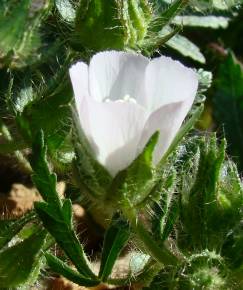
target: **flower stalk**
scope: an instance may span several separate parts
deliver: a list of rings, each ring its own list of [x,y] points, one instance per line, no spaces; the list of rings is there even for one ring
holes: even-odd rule
[[[148,231],[141,221],[137,218],[137,214],[136,210],[129,205],[129,202],[124,202],[122,207],[122,211],[125,216],[130,222],[133,230],[137,237],[139,241],[141,241],[145,250],[145,252],[151,255],[151,257],[163,266],[166,265],[177,265],[181,262],[173,253],[164,246],[162,247],[156,243],[156,242],[153,238],[151,232]]]

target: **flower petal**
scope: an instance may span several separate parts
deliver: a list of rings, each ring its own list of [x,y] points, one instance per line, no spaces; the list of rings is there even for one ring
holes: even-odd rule
[[[153,160],[154,164],[157,164],[161,159],[163,155],[166,151],[175,137],[179,129],[191,106],[191,102],[185,101],[168,104],[161,107],[157,110],[151,114],[146,123],[144,129],[140,143],[139,151],[141,152],[143,148],[147,142],[154,132],[158,131],[160,132],[159,139],[154,151]]]
[[[88,87],[88,67],[85,63],[81,62],[77,62],[76,64],[72,65],[69,71],[71,81],[74,92],[76,105],[78,112],[80,116],[82,103],[83,98],[89,94]]]
[[[137,100],[137,102],[143,105],[145,96],[144,81],[145,69],[149,62],[148,59],[140,55],[133,53],[129,53],[113,51],[97,53],[91,60],[89,68],[90,95],[98,101],[104,101],[107,97],[111,100],[123,99],[127,95]]]
[[[96,152],[97,160],[106,167],[113,176],[119,171],[127,167],[136,157],[137,148],[146,119],[146,115],[143,109],[137,104],[125,102],[118,102],[102,103],[91,100],[87,100],[86,108],[88,108],[90,131],[86,133],[91,145]]]
[[[147,67],[145,75],[145,79],[146,93],[150,96],[146,105],[149,110],[153,111],[166,104],[182,101],[190,99],[192,104],[195,97],[198,85],[198,81],[197,74],[191,69],[186,67],[179,62],[175,61],[168,57],[162,56],[152,60]]]
[[[77,64],[72,65],[70,69],[69,70],[70,77],[72,84],[74,92],[75,102],[78,113],[79,118],[83,132],[86,136],[89,141],[92,142],[90,135],[89,109],[88,104],[88,100],[90,99],[89,95],[88,84],[88,67],[85,63],[81,62],[75,63]],[[96,149],[93,143],[91,146],[94,151],[97,151],[97,147]]]
[[[77,62],[76,64],[72,65],[70,69],[69,70],[70,77],[74,91],[74,93],[76,96],[81,95],[87,95],[88,93],[88,65],[83,62]]]

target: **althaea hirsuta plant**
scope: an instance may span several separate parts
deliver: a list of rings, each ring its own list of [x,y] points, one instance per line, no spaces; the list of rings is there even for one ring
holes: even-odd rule
[[[76,284],[91,289],[114,285],[118,288],[151,289],[239,289],[243,288],[242,229],[242,182],[235,164],[226,154],[226,141],[222,137],[219,141],[213,133],[206,133],[195,131],[198,119],[206,128],[205,115],[210,111],[211,103],[208,99],[202,116],[206,90],[214,83],[210,93],[218,107],[214,115],[225,122],[235,116],[225,127],[230,148],[238,148],[233,152],[240,152],[240,142],[232,145],[233,140],[239,139],[240,118],[238,114],[241,102],[241,67],[230,54],[219,70],[217,84],[209,71],[217,65],[218,59],[201,69],[197,65],[211,59],[209,53],[203,49],[214,30],[221,27],[220,34],[240,11],[240,1],[134,0],[20,0],[3,0],[0,4],[0,181],[0,191],[11,176],[1,174],[6,166],[5,159],[11,160],[11,169],[20,172],[30,185],[30,176],[42,199],[35,203],[34,208],[20,218],[10,219],[6,216],[0,216],[0,289],[46,289],[48,277],[62,276]],[[73,203],[80,203],[85,210],[89,226],[102,239],[98,247],[87,249],[86,231],[81,234],[73,213]],[[65,196],[58,194],[58,180],[64,180],[67,187]],[[116,271],[121,260],[125,268]],[[176,55],[168,46],[181,53]],[[230,106],[220,105],[220,99]],[[228,124],[236,124],[233,129]]]

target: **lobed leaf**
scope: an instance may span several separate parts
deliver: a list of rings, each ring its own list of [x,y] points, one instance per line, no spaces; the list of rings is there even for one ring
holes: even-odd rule
[[[28,238],[21,242],[7,249],[0,252],[0,288],[12,287],[16,287],[20,285],[28,283],[30,284],[34,283],[37,277],[42,261],[43,252],[42,251],[42,247],[44,246],[46,237],[46,231],[41,231],[32,235]]]
[[[72,213],[71,203],[68,199],[62,202],[56,190],[56,178],[55,174],[51,173],[48,166],[46,158],[46,147],[44,143],[43,133],[40,133],[37,137],[35,143],[33,144],[32,165],[34,173],[33,180],[36,186],[40,192],[45,202],[39,202],[35,204],[35,209],[43,223],[43,224],[70,259],[81,274],[87,277],[95,277],[95,276],[89,267],[88,262],[82,247],[74,231],[72,223]]]
[[[97,280],[92,280],[87,278],[74,270],[66,264],[60,259],[53,255],[49,253],[46,253],[45,255],[47,262],[47,263],[49,266],[54,272],[59,274],[71,281],[79,285],[90,287],[98,285],[100,282]]]

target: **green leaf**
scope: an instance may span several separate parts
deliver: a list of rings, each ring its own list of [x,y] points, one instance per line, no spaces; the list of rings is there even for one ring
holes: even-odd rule
[[[220,65],[219,72],[216,79],[215,92],[213,97],[214,107],[214,114],[217,121],[219,125],[223,127],[226,139],[228,140],[229,145],[228,149],[232,156],[237,156],[235,159],[239,166],[240,170],[243,170],[243,101],[243,71],[242,64],[237,61],[233,54],[229,54],[225,61]]]
[[[152,24],[153,30],[153,31],[155,30],[159,31],[165,26],[171,22],[174,17],[178,14],[188,5],[188,1],[184,0],[176,0],[172,2],[170,6],[161,13],[160,14],[156,19],[155,21],[156,25]]]
[[[46,236],[46,231],[42,231],[31,236],[27,239],[19,243],[12,247],[0,252],[0,287],[4,288],[9,287],[16,287],[27,283],[32,284],[35,280],[39,272],[41,261],[42,263],[42,254],[43,256],[42,248],[45,242]]]
[[[211,1],[214,8],[220,10],[228,10],[234,7],[236,7],[241,4],[242,4],[242,0],[223,0],[225,1],[217,0],[213,0]],[[210,6],[209,8],[211,8]]]
[[[81,275],[77,272],[71,268],[60,259],[56,257],[49,253],[46,253],[45,255],[47,262],[47,263],[52,270],[56,273],[61,275],[71,281],[81,286],[91,287],[94,286],[98,285],[100,283],[98,280],[94,280],[88,279]]]
[[[173,37],[166,42],[166,45],[176,50],[182,54],[184,56],[192,58],[192,59],[201,63],[205,63],[205,61],[206,61],[204,56],[201,52],[199,48],[193,43],[185,37],[178,34]],[[160,34],[163,35],[169,34],[167,33],[171,31],[171,28],[168,28],[168,26],[162,30]]]
[[[72,203],[70,199],[65,199],[63,203],[62,211],[64,216],[65,221],[68,226],[68,223],[71,229],[72,226]]]
[[[62,144],[69,133],[71,126],[71,112],[69,106],[61,103],[61,96],[58,94],[48,98],[37,100],[33,102],[28,104],[24,109],[22,113],[18,115],[18,123],[22,130],[22,131],[26,130],[29,134],[24,134],[28,142],[31,143],[34,139],[35,134],[41,129],[44,131],[48,141],[47,140],[48,150],[53,154],[55,154],[56,150],[59,149]],[[24,126],[20,125],[24,124]]]
[[[35,214],[32,212],[31,212],[16,220],[0,220],[0,249],[4,246],[17,234],[18,234],[25,225],[34,218],[35,218]]]
[[[211,16],[202,16],[190,15],[186,15],[184,16],[177,16],[173,19],[172,23],[178,25],[188,26],[195,27],[200,27],[216,29],[221,28],[227,28],[229,23],[230,19],[229,17],[217,16],[209,15]]]
[[[0,59],[4,65],[9,65],[14,68],[21,67],[33,62],[37,59],[37,50],[40,45],[40,37],[38,31],[42,20],[49,8],[49,1],[43,1],[43,3],[35,3],[38,1],[22,0],[17,2],[13,0],[9,1],[3,0],[0,4],[0,36],[1,40],[0,49]]]
[[[46,148],[44,141],[43,132],[41,132],[37,137],[32,149],[33,151],[31,164],[34,172],[33,177],[33,181],[41,194],[45,202],[37,202],[35,205],[35,209],[45,227],[55,239],[56,241],[73,263],[79,272],[85,276],[93,278],[95,276],[89,267],[88,262],[82,247],[74,231],[72,223],[71,203],[68,199],[62,202],[56,190],[56,175],[50,172],[46,158]]]
[[[69,105],[73,96],[70,82],[68,76],[68,68],[70,65],[70,56],[66,56],[62,65],[58,65],[56,71],[49,76],[47,72],[43,73],[37,70],[33,71],[30,70],[19,73],[14,79],[14,83],[8,103],[16,117],[17,126],[24,140],[28,147],[31,146],[38,131],[42,129],[46,136],[48,151],[53,160],[64,147],[70,147],[70,151],[72,150],[70,140],[68,144],[68,139],[71,128],[71,111]]]
[[[114,179],[108,193],[108,199],[113,197],[115,202],[119,198],[123,199],[124,198],[129,200],[132,205],[137,205],[143,201],[149,194],[154,185],[154,168],[152,163],[153,153],[155,147],[158,141],[159,136],[159,132],[155,132],[151,137],[145,147],[143,151],[132,163],[128,168],[118,173]]]
[[[127,242],[129,238],[130,234],[129,223],[120,217],[116,215],[115,215],[110,225],[105,234],[102,252],[101,262],[99,274],[100,279],[104,282],[106,282],[110,275],[112,271],[115,262],[122,249],[123,249]]]
[[[46,155],[46,147],[44,141],[44,135],[42,130],[36,137],[35,143],[34,141],[32,148],[33,152],[31,159],[31,165],[34,171],[32,178],[44,200],[48,203],[54,205],[54,207],[58,208],[62,205],[56,189],[56,185],[57,179],[55,174],[50,172],[49,166],[47,162]]]
[[[62,216],[53,216],[53,208],[51,207],[43,206],[46,204],[40,203],[36,203],[35,208],[37,212],[45,227],[55,239],[58,244],[63,250],[69,258],[73,263],[79,272],[79,273],[88,278],[95,278],[95,276],[91,270],[90,270],[88,261],[86,256],[81,245],[80,244],[78,239],[74,231],[73,227],[70,228],[70,220],[68,224],[67,224],[63,213]]]

